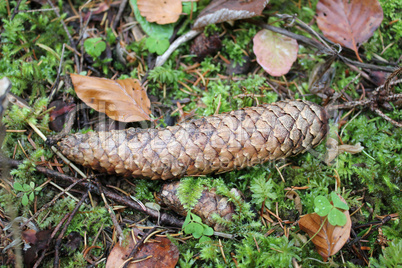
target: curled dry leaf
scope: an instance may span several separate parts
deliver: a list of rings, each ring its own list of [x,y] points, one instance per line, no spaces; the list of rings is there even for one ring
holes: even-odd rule
[[[295,206],[295,207],[299,213],[300,214],[302,214],[302,205],[300,197],[296,191],[292,190],[291,190],[286,193],[286,197],[292,200],[294,200]]]
[[[193,26],[193,29],[198,29],[206,26],[210,24],[214,24],[222,22],[249,18],[261,15],[266,5],[268,4],[269,0],[249,0],[245,1],[233,0],[213,0],[199,15],[196,20]]]
[[[328,165],[339,155],[345,152],[347,152],[353,154],[360,153],[364,148],[365,147],[361,146],[360,142],[355,144],[356,145],[348,145],[344,144],[342,145],[338,145],[338,140],[335,139],[331,137],[328,137],[326,144],[327,148],[327,152],[325,156],[325,163]]]
[[[140,10],[141,15],[145,17],[149,22],[155,22],[159,24],[167,24],[176,22],[179,18],[182,12],[182,4],[181,0],[137,0],[138,9]]]
[[[273,76],[280,76],[286,74],[290,69],[293,63],[297,58],[298,48],[298,44],[296,40],[273,32],[265,29],[260,31],[254,36],[253,40],[254,44],[253,49],[256,56],[258,62],[266,72]]]
[[[130,122],[146,120],[151,120],[150,116],[150,101],[145,90],[141,87],[140,82],[136,79],[111,80],[109,79],[89,77],[75,74],[70,74],[75,91],[80,99],[89,106],[97,111],[105,113],[106,115],[115,120],[125,122]]]
[[[326,37],[332,41],[340,44],[355,51],[357,57],[361,61],[358,52],[359,46],[370,38],[381,23],[383,19],[383,11],[378,1],[379,0],[355,0],[351,1],[347,0],[320,0],[317,4],[316,10],[317,16],[317,22],[318,26]]]
[[[149,241],[141,245],[134,256],[137,262],[130,263],[127,267],[130,268],[138,268],[136,267],[146,268],[150,267],[171,268],[175,267],[178,261],[180,253],[176,245],[173,244],[168,238],[160,237],[152,237],[153,242]],[[136,245],[130,233],[123,243],[124,247],[117,243],[113,248],[108,257],[106,264],[106,268],[123,267],[123,265],[129,255]],[[142,232],[137,229],[133,229],[133,233],[136,237],[137,242],[141,239],[137,236]]]
[[[331,256],[337,253],[344,245],[350,237],[351,225],[351,221],[350,216],[347,210],[343,212],[348,220],[344,226],[337,226],[331,225],[326,217],[321,217],[315,213],[308,214],[302,217],[299,221],[299,226],[301,230],[308,233],[309,236],[312,237],[312,241],[316,247],[317,252],[322,256],[325,262],[329,256]],[[340,196],[341,201],[345,203],[347,202]],[[322,223],[323,225],[321,229]]]
[[[200,217],[204,223],[211,227],[216,231],[223,231],[225,230],[224,226],[219,225],[213,218],[213,214],[217,214],[222,218],[230,221],[232,217],[235,212],[235,208],[233,203],[229,202],[227,198],[216,194],[215,188],[210,190],[204,190],[202,194],[194,208],[192,212]],[[170,209],[183,216],[187,216],[187,212],[181,203],[177,195],[177,191],[179,187],[180,183],[179,181],[171,183],[166,183],[162,188],[158,197],[161,204],[166,206]],[[235,194],[239,194],[235,188],[230,191],[235,191]]]

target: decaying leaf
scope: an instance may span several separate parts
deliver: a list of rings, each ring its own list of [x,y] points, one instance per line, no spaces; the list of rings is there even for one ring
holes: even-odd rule
[[[286,197],[292,200],[294,200],[295,206],[295,207],[299,213],[300,214],[302,214],[302,205],[300,197],[296,191],[292,190],[291,190],[286,193]]]
[[[298,49],[298,45],[296,40],[273,32],[265,29],[260,31],[254,36],[253,40],[254,44],[253,49],[256,56],[258,62],[266,72],[273,76],[280,76],[286,74],[290,69],[293,63],[297,58]]]
[[[140,246],[133,258],[133,262],[126,267],[131,268],[135,268],[139,267],[144,268],[156,267],[167,268],[173,268],[177,264],[180,253],[176,245],[173,244],[168,238],[160,237],[152,237],[152,242],[148,241]],[[137,229],[133,229],[133,232],[129,234],[123,244],[127,246],[122,246],[117,243],[113,248],[108,257],[106,264],[106,268],[122,267],[128,256],[140,239],[138,235],[143,232]],[[136,242],[133,241],[132,234],[136,236]]]
[[[327,148],[327,152],[326,153],[324,162],[328,165],[339,155],[345,152],[347,152],[353,154],[359,153],[365,148],[359,143],[354,144],[356,145],[348,145],[344,144],[342,145],[338,145],[338,140],[335,139],[331,137],[328,137],[326,144]]]
[[[192,212],[200,217],[204,223],[211,227],[216,231],[221,231],[225,230],[224,226],[219,225],[213,218],[213,214],[217,214],[221,217],[227,220],[231,220],[232,217],[235,212],[235,208],[233,203],[229,202],[227,198],[216,194],[215,188],[210,190],[204,190],[202,194],[194,208]],[[179,199],[177,195],[177,191],[181,182],[177,181],[176,182],[170,183],[165,184],[162,188],[159,197],[158,195],[161,204],[166,206],[170,209],[183,216],[187,216],[187,212],[184,208]],[[235,188],[230,191],[237,191]],[[234,193],[238,194],[237,192]]]
[[[193,26],[193,29],[198,29],[206,26],[210,24],[214,24],[222,22],[249,18],[261,15],[266,5],[268,4],[269,0],[248,0],[244,1],[234,0],[213,0],[199,15],[196,20]]]
[[[106,113],[109,117],[115,120],[125,122],[130,122],[146,120],[150,120],[150,101],[147,96],[146,92],[141,86],[139,81],[135,79],[112,80],[108,79],[90,77],[74,74],[70,74],[75,91],[80,99],[92,108],[100,112]]]
[[[347,223],[343,226],[334,226],[330,224],[326,217],[321,217],[315,213],[308,214],[302,217],[299,221],[299,225],[300,229],[308,233],[316,247],[317,252],[323,257],[324,261],[326,261],[328,257],[334,255],[340,250],[350,237],[351,225],[351,221],[349,213],[347,210],[343,212],[347,219]],[[341,197],[342,202],[346,203],[344,199]],[[326,222],[323,224],[324,220]],[[323,225],[321,229],[322,223]]]
[[[332,41],[340,44],[355,51],[357,57],[361,61],[357,51],[360,45],[369,39],[382,22],[383,18],[383,11],[378,1],[379,0],[355,0],[351,1],[347,0],[320,0],[317,4],[316,10],[317,16],[317,22],[318,26],[326,37]]]
[[[140,10],[141,15],[145,17],[149,22],[155,22],[159,24],[167,24],[176,22],[179,18],[182,12],[182,4],[181,0],[137,0],[138,9]]]

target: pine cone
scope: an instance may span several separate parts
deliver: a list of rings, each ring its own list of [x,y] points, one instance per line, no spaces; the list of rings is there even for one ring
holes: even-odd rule
[[[296,155],[318,145],[326,136],[328,129],[328,116],[324,108],[316,104],[305,101],[282,101],[280,102],[242,109],[226,113],[194,120],[163,129],[131,129],[106,132],[91,132],[84,134],[75,134],[62,139],[58,145],[63,154],[76,163],[104,172],[113,173],[126,176],[143,177],[149,177],[153,179],[169,179],[187,176],[226,172],[236,169],[240,169],[269,161]]]

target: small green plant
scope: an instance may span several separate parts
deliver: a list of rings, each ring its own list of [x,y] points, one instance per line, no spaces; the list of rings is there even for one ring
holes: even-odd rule
[[[84,43],[84,47],[86,51],[89,55],[95,59],[99,57],[106,48],[106,44],[102,39],[101,37],[96,37],[98,38],[90,38],[86,39]]]
[[[13,186],[16,191],[24,192],[23,193],[21,202],[23,206],[26,206],[27,205],[29,201],[33,201],[35,196],[35,192],[38,192],[42,190],[42,188],[40,187],[35,187],[35,183],[34,182],[30,182],[30,184],[21,184],[17,182],[15,182]]]
[[[210,227],[203,223],[200,217],[194,214],[189,211],[183,224],[183,229],[186,234],[192,234],[194,238],[198,239],[199,237],[201,243],[206,241],[210,241],[211,239],[207,236],[212,236],[214,232],[214,230]]]
[[[317,196],[314,201],[315,207],[315,211],[319,216],[323,217],[328,216],[328,220],[330,224],[336,226],[336,225],[340,226],[344,226],[348,220],[342,211],[345,210],[349,210],[348,205],[343,202],[340,198],[336,192],[331,192],[331,198],[333,203],[332,205],[327,198],[323,196]]]
[[[145,44],[148,49],[151,53],[156,53],[159,55],[161,55],[169,48],[170,44],[168,39],[164,38],[156,38],[158,37],[150,36],[152,37],[148,37]]]

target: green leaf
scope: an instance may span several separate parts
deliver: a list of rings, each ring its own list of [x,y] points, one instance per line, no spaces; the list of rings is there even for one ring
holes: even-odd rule
[[[36,188],[35,187],[35,184],[32,180],[30,183],[31,190],[32,189]]]
[[[24,191],[24,190],[21,184],[17,182],[15,182],[13,186],[15,190],[20,191]]]
[[[326,216],[330,212],[333,207],[327,198],[323,196],[317,196],[314,200],[315,207],[315,211],[318,215],[322,217]]]
[[[215,233],[214,232],[213,228],[210,227],[206,225],[203,227],[205,227],[203,233],[203,235],[210,236],[211,236]]]
[[[329,212],[328,216],[328,220],[330,224],[336,226],[334,225],[343,226],[346,224],[347,220],[347,219],[344,213],[337,209],[338,208],[334,208]]]
[[[193,1],[188,1],[190,2],[182,2],[183,7],[182,12],[183,13],[188,14],[188,16],[191,12],[191,5],[193,8],[192,12],[196,12],[197,10],[197,3]]]
[[[185,220],[182,226],[183,231],[185,227],[190,223],[191,219],[191,212],[188,212]]]
[[[26,206],[28,203],[28,198],[27,194],[24,193],[22,197],[22,198],[21,202],[23,206]]]
[[[331,197],[333,204],[336,208],[339,208],[343,210],[349,210],[349,208],[347,204],[345,204],[335,192],[331,192]]]
[[[200,224],[192,222],[190,223],[184,228],[184,232],[187,234],[192,234],[196,232],[197,226]]]
[[[156,37],[158,39],[168,39],[172,36],[174,29],[174,25],[176,24],[170,24],[160,25],[155,23],[151,23],[146,20],[143,16],[141,16],[140,12],[137,6],[137,0],[130,0],[130,4],[134,12],[136,19],[140,24],[145,33],[146,33],[150,36]]]
[[[42,187],[37,187],[36,186],[35,191],[41,191],[42,189]]]
[[[33,192],[32,191],[29,195],[29,200],[33,201],[34,200],[34,196],[35,196]]]
[[[191,216],[193,221],[198,223],[202,223],[202,219],[198,216],[195,214],[191,213]]]
[[[101,54],[106,48],[106,43],[101,39],[103,38],[100,37],[96,38],[89,38],[84,41],[84,46],[87,53],[93,57],[99,57]]]
[[[207,242],[211,241],[211,238],[204,235],[204,236],[201,237],[199,241],[200,243]]]
[[[31,188],[28,184],[24,184],[23,187],[23,188],[25,192],[29,192],[31,189]]]
[[[149,37],[146,41],[146,46],[151,53],[157,53],[158,55],[162,55],[169,47],[170,45],[169,40],[165,38]]]
[[[193,232],[193,234],[194,238],[198,239],[199,238],[203,235],[204,231],[204,229],[205,229],[203,225],[199,224],[196,224],[195,227],[195,232]]]

